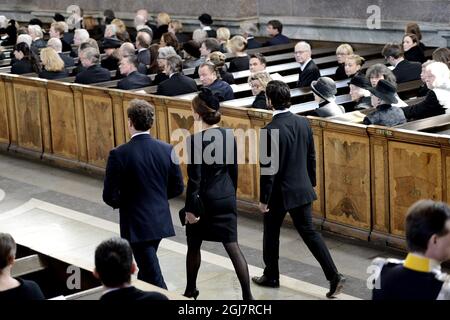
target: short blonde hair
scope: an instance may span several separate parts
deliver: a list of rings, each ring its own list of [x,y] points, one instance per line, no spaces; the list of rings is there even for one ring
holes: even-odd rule
[[[182,23],[180,22],[182,21],[177,20],[173,20],[169,23],[175,31],[177,33],[182,31],[183,27]]]
[[[199,29],[195,29],[197,30],[194,30],[192,37],[193,40],[200,44],[201,43],[207,38],[207,32],[205,30]]]
[[[229,41],[227,46],[231,51],[232,52],[243,52],[246,50],[247,46],[247,40],[242,36],[236,35],[238,36],[235,36]]]
[[[348,56],[346,60],[354,60],[357,65],[362,66],[364,64],[365,60],[364,58],[360,56],[355,54],[352,54]]]
[[[265,90],[267,86],[267,85],[272,79],[269,73],[264,71],[260,72],[258,72],[253,74],[249,76],[248,81],[249,85],[251,82],[252,81],[259,81],[259,82],[264,89]]]
[[[49,48],[43,48],[40,52],[40,56],[42,63],[44,67],[47,71],[52,71],[56,72],[64,70],[65,65],[63,61],[57,52],[52,48],[48,47]]]
[[[55,22],[51,24],[51,27],[57,32],[61,35],[63,35],[65,33],[65,29],[66,25],[64,22]]]
[[[116,30],[117,33],[122,33],[126,32],[126,26],[124,22],[120,19],[115,18],[115,19],[112,20],[111,24],[116,26],[117,29]]]
[[[229,29],[224,27],[222,27],[217,29],[216,34],[217,34],[216,39],[220,41],[226,41],[230,40],[231,34]]]
[[[338,46],[336,50],[336,55],[339,54],[343,54],[352,55],[354,53],[353,49],[350,44],[345,43]]]
[[[170,23],[171,19],[169,15],[170,14],[164,13],[166,12],[162,12],[157,15],[157,21],[159,25],[168,25]]]

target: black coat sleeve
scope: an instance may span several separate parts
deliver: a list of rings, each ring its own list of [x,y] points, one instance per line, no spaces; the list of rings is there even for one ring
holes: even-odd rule
[[[227,136],[227,139],[233,139],[233,163],[227,164],[227,169],[233,184],[235,190],[237,191],[238,179],[238,165],[237,148],[237,144],[231,131],[229,131],[231,136]]]
[[[171,164],[169,173],[168,188],[167,192],[168,194],[168,198],[170,199],[180,195],[183,192],[184,188],[184,183],[182,173],[180,168],[178,159],[174,152],[173,148],[171,148],[171,157],[170,162]]]
[[[199,143],[194,143],[194,136],[192,136],[187,139],[188,155],[188,161],[187,170],[188,178],[186,194],[186,199],[185,208],[186,212],[195,212],[195,195],[199,194],[200,192],[202,173],[201,166],[202,168],[201,160],[202,152],[201,139]],[[199,156],[195,157],[196,152]]]
[[[120,162],[118,159],[116,149],[112,149],[110,153],[107,164],[105,177],[104,181],[103,198],[104,202],[110,206],[115,209],[119,208],[121,203],[120,198],[120,189],[122,170]]]
[[[436,95],[432,89],[427,94],[425,99],[421,102],[407,107],[402,107],[403,113],[404,111],[405,116],[408,121],[413,120],[421,119],[438,115],[445,113],[445,109],[441,106],[438,100]]]
[[[273,137],[270,128],[263,128],[260,132],[260,144],[259,148],[260,156],[260,203],[268,204],[270,200],[275,179],[277,171],[276,168],[277,164],[271,160],[279,158],[278,147],[278,141]]]
[[[315,187],[316,185],[316,164],[315,149],[313,135],[311,127],[310,127],[308,123],[308,132],[309,136],[308,143],[307,166],[308,173],[312,186]]]

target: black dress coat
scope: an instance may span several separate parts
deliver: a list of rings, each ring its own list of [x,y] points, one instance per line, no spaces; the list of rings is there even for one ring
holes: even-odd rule
[[[230,62],[230,65],[227,71],[231,73],[236,72],[247,70],[249,69],[249,56],[247,55],[245,56],[233,58]]]
[[[195,197],[198,193],[205,209],[205,213],[196,224],[188,224],[186,229],[187,237],[202,240],[225,242],[237,242],[237,217],[236,196],[238,177],[237,153],[236,144],[232,130],[221,128],[211,128],[190,136],[187,140],[189,164],[187,168],[188,176],[185,210],[196,214]],[[208,164],[202,156],[205,148],[214,146],[214,150],[221,150],[220,158],[214,158],[213,164]]]
[[[422,67],[420,63],[406,60],[402,60],[404,61],[399,62],[396,67],[392,70],[394,75],[395,75],[397,82],[397,83],[401,83],[409,81],[418,80],[422,77],[420,77]]]
[[[408,121],[417,120],[434,116],[444,114],[446,109],[441,105],[434,91],[433,90],[429,90],[424,100],[416,104],[405,107],[402,107],[403,113],[404,111],[405,116]]]
[[[180,73],[175,73],[168,79],[159,84],[157,90],[156,94],[160,95],[169,96],[174,96],[186,94],[194,92],[197,92],[197,86],[195,80]]]
[[[110,71],[106,69],[101,67],[100,65],[93,65],[76,75],[75,82],[76,83],[85,84],[89,84],[103,82],[110,81],[111,79]]]
[[[126,90],[130,90],[137,89],[149,86],[151,85],[151,79],[146,75],[144,75],[136,71],[135,71],[131,73],[126,77],[120,80],[117,85],[118,89]]]
[[[297,87],[301,88],[305,87],[309,87],[313,81],[317,80],[320,76],[320,71],[319,69],[313,60],[310,60],[306,66],[303,71],[299,67],[299,78],[297,82]]]

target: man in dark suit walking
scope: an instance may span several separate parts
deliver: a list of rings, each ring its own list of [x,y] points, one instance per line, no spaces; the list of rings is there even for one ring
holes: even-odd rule
[[[165,68],[165,73],[170,77],[158,85],[157,92],[156,94],[160,95],[171,96],[175,96],[194,92],[198,92],[197,87],[195,80],[182,74],[182,59],[177,55],[168,56]]]
[[[108,160],[104,184],[103,201],[115,209],[119,207],[120,215],[120,230],[121,236],[130,242],[139,269],[138,278],[139,279],[163,288],[167,288],[161,272],[157,255],[157,250],[161,239],[175,235],[168,200],[181,194],[184,187],[181,171],[172,154],[172,146],[151,137],[149,131],[153,123],[154,115],[154,109],[147,101],[134,99],[127,110],[128,118],[128,126],[131,137],[129,142],[111,150]]]
[[[263,46],[272,46],[276,45],[287,44],[290,42],[289,38],[285,36],[282,34],[283,26],[281,22],[277,20],[272,20],[267,23],[267,27],[266,28],[267,32],[272,38],[264,43]]]
[[[139,73],[137,69],[138,67],[138,61],[135,55],[127,56],[122,58],[119,66],[120,72],[125,78],[121,79],[118,83],[118,89],[127,90],[137,89],[149,86],[151,85],[151,79],[146,75]]]
[[[261,131],[260,160],[261,169],[260,184],[260,210],[264,215],[263,256],[265,267],[263,275],[252,279],[258,285],[269,287],[279,287],[279,269],[278,265],[280,228],[287,212],[290,213],[294,225],[311,252],[320,264],[330,284],[330,290],[326,296],[330,298],[339,293],[345,278],[339,274],[328,250],[321,236],[314,228],[312,222],[312,203],[317,197],[313,188],[316,184],[315,165],[315,152],[312,131],[306,118],[295,115],[289,111],[290,99],[290,87],[282,81],[272,81],[267,85],[266,92],[268,104],[274,111],[272,121]]]
[[[119,237],[115,237],[104,241],[96,247],[95,256],[95,263],[94,276],[100,280],[106,290],[100,298],[101,301],[139,301],[162,300],[169,300],[166,296],[158,292],[149,292],[143,291],[131,285],[131,275],[135,273],[136,269],[136,265],[133,260],[132,250],[128,241]]]
[[[301,88],[306,87],[310,87],[312,81],[316,81],[320,76],[320,70],[310,56],[312,55],[311,46],[307,43],[302,41],[297,43],[295,47],[295,56],[296,62],[300,63],[299,78],[297,83],[297,87]]]
[[[100,56],[97,50],[93,47],[89,47],[82,50],[79,57],[82,65],[86,69],[78,74],[75,79],[75,83],[85,84],[89,84],[109,81],[111,80],[110,71],[104,68],[99,65],[100,60]]]
[[[418,62],[409,61],[404,58],[404,54],[403,49],[401,45],[392,43],[388,43],[383,47],[382,54],[388,63],[394,67],[392,71],[396,78],[397,83],[401,83],[415,80],[419,80],[422,69],[422,65]]]

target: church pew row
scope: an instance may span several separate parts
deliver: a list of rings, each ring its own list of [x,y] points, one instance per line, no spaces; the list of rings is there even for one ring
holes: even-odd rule
[[[446,131],[450,124],[448,120],[437,129],[431,124],[416,131],[411,129],[370,126],[336,120],[309,117],[313,130],[316,149],[318,184],[316,188],[318,199],[314,204],[314,216],[322,228],[343,235],[404,248],[404,215],[408,207],[415,201],[422,198],[450,201],[450,141]],[[28,78],[12,75],[0,75],[0,149],[10,152],[46,161],[52,164],[97,174],[103,174],[110,149],[129,140],[126,123],[126,110],[129,101],[134,98],[146,99],[155,106],[156,121],[151,131],[153,136],[173,144],[182,143],[184,137],[176,135],[178,129],[193,130],[194,121],[191,112],[191,101],[181,99],[139,94],[131,92]],[[248,162],[256,159],[256,153],[250,148],[257,145],[257,140],[241,144],[239,154],[244,154],[247,162],[240,165],[238,193],[240,210],[256,211],[259,193],[258,166]],[[245,131],[249,137],[258,138],[259,129],[271,120],[271,111],[223,105],[221,125],[243,130],[252,129],[256,131]]]

